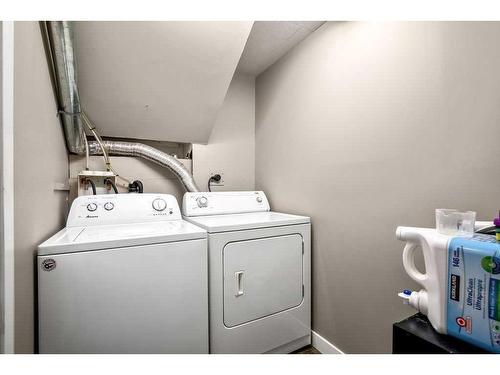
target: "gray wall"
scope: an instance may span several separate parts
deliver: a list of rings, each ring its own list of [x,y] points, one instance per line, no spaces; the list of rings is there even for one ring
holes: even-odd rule
[[[212,191],[229,190],[253,190],[255,185],[255,77],[243,74],[234,74],[223,104],[217,115],[217,119],[209,139],[208,145],[193,144],[193,171],[195,180],[201,190],[206,190],[208,179],[212,173],[223,173],[224,186],[214,186]]]
[[[313,329],[347,353],[386,353],[391,351],[391,323],[413,313],[395,295],[401,288],[415,287],[403,271],[401,262],[402,244],[394,238],[396,225],[434,226],[434,208],[444,207],[476,210],[480,218],[491,219],[499,208],[500,164],[498,141],[500,134],[500,22],[407,23],[330,22],[323,26],[260,76],[256,83],[256,187],[268,193],[273,209],[311,216],[313,225]]]
[[[67,192],[54,191],[54,184],[68,182],[68,160],[61,126],[56,116],[56,109],[38,22],[15,22],[15,28],[14,117],[14,163],[15,173],[14,177],[15,191],[14,203],[15,249],[15,349],[17,353],[31,353],[34,349],[35,316],[34,311],[34,262],[37,245],[53,234],[62,227],[67,206]]]

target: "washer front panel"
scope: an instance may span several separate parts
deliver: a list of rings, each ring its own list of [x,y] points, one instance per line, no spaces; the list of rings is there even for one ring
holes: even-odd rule
[[[38,256],[39,314],[39,353],[208,353],[208,302],[207,243],[205,239],[190,241],[56,255]]]

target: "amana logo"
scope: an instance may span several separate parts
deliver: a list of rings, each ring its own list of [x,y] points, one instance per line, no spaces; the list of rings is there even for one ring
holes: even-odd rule
[[[53,259],[49,258],[42,261],[41,266],[41,268],[45,271],[51,271],[55,269],[56,267],[56,261]]]

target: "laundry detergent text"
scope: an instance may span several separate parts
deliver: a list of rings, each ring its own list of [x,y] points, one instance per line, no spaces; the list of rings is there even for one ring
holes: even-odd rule
[[[484,291],[485,293],[484,286],[484,281],[481,279],[477,279],[469,278],[468,280],[467,291],[466,289],[467,295],[466,302],[468,306],[472,306],[476,310],[483,310]]]
[[[449,294],[447,300],[446,312],[447,318],[447,332],[451,335],[490,351],[500,353],[500,288],[496,288],[500,283],[500,272],[496,271],[500,262],[500,242],[497,242],[493,236],[481,235],[476,235],[472,238],[458,237],[452,238],[448,244],[448,273],[447,277]]]

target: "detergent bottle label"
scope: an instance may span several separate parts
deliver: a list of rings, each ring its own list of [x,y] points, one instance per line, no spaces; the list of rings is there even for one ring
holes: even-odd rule
[[[449,241],[448,250],[447,321],[447,330],[448,334],[490,351],[500,353],[500,242],[497,242],[493,236],[481,235],[476,235],[472,238],[454,237]]]

